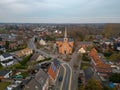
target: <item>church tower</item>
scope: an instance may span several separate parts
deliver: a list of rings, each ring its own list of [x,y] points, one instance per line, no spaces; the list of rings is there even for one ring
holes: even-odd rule
[[[68,41],[67,34],[67,30],[65,26],[64,38],[64,42],[67,42]]]

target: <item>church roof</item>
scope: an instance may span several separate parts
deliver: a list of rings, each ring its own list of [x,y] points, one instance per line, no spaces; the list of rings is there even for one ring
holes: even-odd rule
[[[64,40],[64,38],[57,38],[56,41],[60,41],[63,42]],[[74,41],[73,38],[68,38],[68,42],[73,42]]]

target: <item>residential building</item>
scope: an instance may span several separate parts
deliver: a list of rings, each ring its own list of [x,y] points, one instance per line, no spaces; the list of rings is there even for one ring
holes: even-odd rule
[[[45,40],[41,38],[39,42],[40,45],[47,45],[47,44]]]
[[[29,81],[27,85],[26,84],[24,90],[48,90],[49,86],[49,79],[48,74],[41,69],[40,69],[33,79],[30,81]]]
[[[33,53],[32,49],[28,48],[26,48],[17,52],[16,53],[15,55],[19,57],[21,57],[29,55]]]
[[[4,41],[0,41],[0,45],[5,46],[6,44],[6,42]]]
[[[58,45],[58,50],[60,54],[72,54],[74,45],[74,40],[71,38],[67,38],[67,30],[65,28],[65,33],[64,38],[58,38],[56,41],[57,47]]]
[[[56,59],[54,59],[51,63],[50,67],[48,69],[48,74],[50,78],[51,84],[52,85],[54,85],[59,71],[60,64],[58,60]]]
[[[83,46],[88,47],[89,46],[93,46],[93,43],[92,42],[82,41],[84,42],[80,42],[80,46]]]
[[[89,54],[91,58],[91,63],[95,72],[101,77],[104,78],[102,77],[107,77],[108,74],[112,73],[112,70],[111,65],[104,63],[100,58],[97,53],[96,49],[94,47],[90,52]]]
[[[79,49],[78,52],[79,53],[86,53],[86,51],[83,47]]]
[[[0,79],[7,78],[9,78],[12,74],[12,70],[0,70]]]
[[[14,62],[13,57],[11,54],[7,53],[0,55],[0,59],[1,65],[5,67],[11,65],[13,65]]]
[[[31,62],[40,61],[44,59],[45,59],[45,57],[39,53],[34,53],[30,59]]]
[[[16,44],[18,43],[14,42],[9,44],[9,49],[16,49],[18,45]]]
[[[22,81],[16,80],[12,83],[13,84],[8,85],[5,90],[22,90],[20,88]]]
[[[1,46],[0,44],[0,51],[5,52],[6,50],[5,46]]]

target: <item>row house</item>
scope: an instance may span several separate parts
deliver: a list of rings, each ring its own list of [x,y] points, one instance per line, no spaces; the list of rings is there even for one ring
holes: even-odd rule
[[[24,49],[19,51],[15,53],[16,56],[21,57],[29,55],[33,53],[32,49],[28,48],[26,48]]]
[[[103,62],[98,55],[96,50],[94,47],[90,52],[89,54],[91,58],[91,63],[95,72],[100,76],[105,77],[109,74],[112,73],[112,69],[110,65]]]
[[[81,46],[90,47],[88,46],[92,47],[93,46],[93,42],[92,42],[82,41],[84,42],[80,42],[80,46]]]

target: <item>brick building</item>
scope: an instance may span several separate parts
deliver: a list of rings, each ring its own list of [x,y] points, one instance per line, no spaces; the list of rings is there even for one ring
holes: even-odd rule
[[[72,38],[67,38],[67,30],[65,28],[65,33],[64,38],[58,38],[56,41],[57,47],[58,45],[58,50],[60,54],[72,54],[73,51],[74,41]]]

